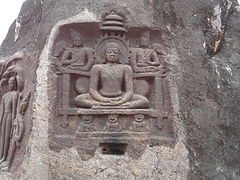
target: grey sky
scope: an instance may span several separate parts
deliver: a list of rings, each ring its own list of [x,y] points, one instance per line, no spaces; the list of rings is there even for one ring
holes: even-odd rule
[[[0,30],[0,44],[1,44],[5,37],[7,33],[9,28],[12,23],[17,17],[19,13],[20,9],[22,5],[22,3],[26,0],[1,0],[0,5],[0,25],[1,23]]]

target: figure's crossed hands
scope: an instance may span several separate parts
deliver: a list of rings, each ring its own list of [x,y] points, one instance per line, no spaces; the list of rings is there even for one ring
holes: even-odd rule
[[[110,99],[101,103],[100,104],[100,105],[105,106],[114,106],[119,105],[123,103],[122,101],[122,97],[116,97],[112,98],[108,98]]]
[[[112,102],[119,101],[123,98],[120,96],[121,97],[117,97],[111,98],[110,102],[111,101]]]

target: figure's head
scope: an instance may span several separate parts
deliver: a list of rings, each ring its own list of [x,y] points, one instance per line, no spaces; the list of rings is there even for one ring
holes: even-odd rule
[[[143,47],[148,47],[150,43],[150,33],[151,32],[147,31],[143,33],[142,34],[140,38],[140,46]]]
[[[82,46],[82,41],[81,34],[78,32],[72,29],[70,31],[71,37],[73,44],[75,47],[79,47]]]
[[[15,76],[14,76],[10,78],[9,78],[8,82],[9,90],[16,90],[17,86],[17,80]]]
[[[120,48],[119,44],[114,42],[111,42],[107,44],[105,50],[105,57],[107,62],[112,63],[118,63],[120,59],[121,51],[120,53]]]

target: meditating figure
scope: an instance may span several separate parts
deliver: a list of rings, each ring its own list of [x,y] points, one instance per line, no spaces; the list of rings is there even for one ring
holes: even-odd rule
[[[106,64],[97,64],[93,66],[91,70],[90,81],[90,88],[89,93],[79,95],[75,98],[75,102],[77,106],[87,108],[149,108],[149,102],[147,98],[140,95],[134,94],[133,89],[133,72],[131,66],[123,64],[118,64],[121,56],[120,48],[118,44],[119,43],[111,42],[106,45],[105,50],[105,58]]]

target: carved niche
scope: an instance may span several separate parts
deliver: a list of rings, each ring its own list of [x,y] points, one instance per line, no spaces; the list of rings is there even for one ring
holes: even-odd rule
[[[28,93],[24,88],[25,82],[23,60],[25,56],[23,52],[18,52],[4,61],[0,64],[1,69],[0,70],[0,95],[1,99],[0,108],[0,166],[1,170],[8,170],[12,163],[15,156],[16,151],[21,147],[21,141],[24,135],[25,129],[24,116],[29,102],[30,96],[30,90]]]
[[[103,14],[101,24],[92,22],[67,24],[60,27],[53,43],[52,52],[52,57],[55,68],[54,72],[58,75],[56,79],[51,78],[56,91],[55,103],[52,103],[53,115],[50,131],[51,135],[50,147],[55,150],[58,151],[65,147],[76,147],[81,154],[93,155],[98,146],[104,146],[103,151],[107,149],[117,151],[116,147],[126,147],[126,151],[133,157],[139,156],[134,154],[133,149],[138,149],[139,153],[143,151],[146,145],[168,144],[173,144],[174,140],[174,131],[172,119],[172,110],[168,80],[168,74],[167,65],[164,59],[166,55],[166,49],[161,43],[161,34],[163,30],[140,27],[131,27],[127,30],[126,23],[126,17],[120,13],[113,11]]]

